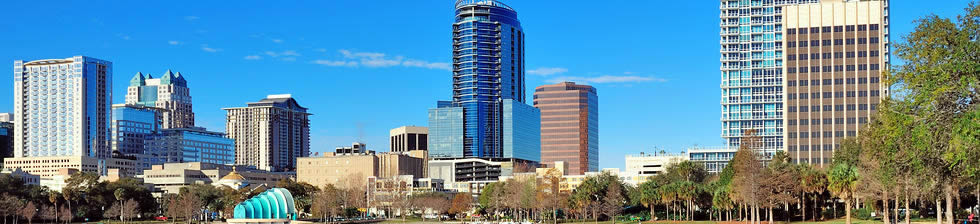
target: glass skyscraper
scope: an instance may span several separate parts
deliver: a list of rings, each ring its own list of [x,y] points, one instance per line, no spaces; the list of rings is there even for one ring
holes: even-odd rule
[[[149,74],[138,73],[130,80],[130,84],[127,89],[126,104],[131,105],[139,105],[149,107],[161,108],[162,123],[161,128],[167,129],[174,128],[194,127],[194,114],[192,108],[192,101],[187,83],[183,76],[180,72],[174,73],[168,69],[158,79]]]
[[[524,55],[524,34],[515,10],[498,0],[457,0],[455,6],[455,21],[453,25],[453,97],[451,102],[439,102],[439,108],[430,110],[430,153],[434,158],[443,157],[518,158],[533,161],[540,161],[540,143],[524,144],[522,139],[536,138],[540,141],[540,130],[528,134],[517,130],[505,137],[505,129],[514,128],[523,129],[524,125],[539,125],[539,113],[536,109],[525,104]],[[513,104],[521,104],[529,109]],[[505,105],[513,110],[505,110]],[[458,122],[455,118],[462,118]],[[524,136],[526,134],[537,137]]]
[[[208,131],[203,128],[178,128],[176,129],[164,129],[158,134],[149,137],[146,142],[147,163],[153,165],[168,163],[203,162],[218,164],[235,164],[235,140],[227,137],[224,133],[212,132]]]
[[[126,155],[139,156],[144,153],[144,142],[148,136],[155,134],[160,130],[160,109],[135,105],[114,105],[112,109],[111,144],[112,151]]]
[[[109,157],[110,122],[112,62],[84,56],[75,56],[70,58],[37,60],[27,62],[19,60],[14,62],[14,76],[15,140],[14,157],[81,156],[85,156],[103,159]]]
[[[784,84],[783,7],[796,4],[819,3],[820,0],[720,0],[721,71],[722,137],[727,141],[727,147],[738,148],[746,131],[755,129],[755,135],[760,137],[764,152],[771,152],[784,149]]]

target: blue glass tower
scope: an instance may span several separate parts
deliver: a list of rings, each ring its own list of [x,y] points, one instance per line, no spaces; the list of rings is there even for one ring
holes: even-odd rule
[[[523,51],[524,34],[515,10],[497,0],[458,0],[455,5],[456,13],[453,29],[453,106],[463,108],[463,155],[470,157],[503,157],[502,123],[503,100],[511,99],[524,104],[525,98]]]

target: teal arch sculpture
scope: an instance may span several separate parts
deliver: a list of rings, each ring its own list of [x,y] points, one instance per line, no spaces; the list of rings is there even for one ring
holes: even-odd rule
[[[233,217],[236,219],[286,219],[295,220],[297,214],[293,197],[288,190],[281,188],[272,188],[235,206]]]

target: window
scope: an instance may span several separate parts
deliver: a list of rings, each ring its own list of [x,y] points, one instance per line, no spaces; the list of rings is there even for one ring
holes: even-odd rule
[[[855,52],[846,52],[846,57],[849,58],[854,58],[855,56]]]
[[[796,55],[793,55],[791,54],[787,56],[787,60],[791,61],[796,60]]]
[[[814,138],[820,138],[821,133],[819,132],[812,132],[811,135]],[[813,147],[816,148],[818,147]]]
[[[846,67],[846,71],[855,71],[856,69],[855,70],[855,65],[847,65]],[[852,84],[854,83],[850,83],[848,84]]]
[[[818,27],[812,27],[814,28],[810,28],[810,33],[817,34],[820,32],[820,28]]]
[[[834,124],[844,124],[844,118],[835,118],[834,120]]]
[[[809,95],[805,93],[799,93],[799,98],[802,99],[808,99]]]
[[[815,106],[815,105],[810,107],[811,112],[819,112],[821,108],[820,106]],[[820,123],[814,123],[814,125],[818,125]]]
[[[868,91],[858,91],[858,96],[861,97],[867,97],[868,93]]]
[[[809,120],[805,119],[800,119],[799,122],[800,125],[809,125]]]
[[[877,96],[880,96],[880,90],[871,90],[870,93],[871,96],[873,97]]]
[[[872,104],[871,103],[870,108],[872,111],[876,111],[878,106],[878,104]]]
[[[855,26],[853,25],[848,25],[845,30],[848,31],[855,31]]]
[[[787,34],[796,34],[796,29],[794,29],[790,28],[792,29],[787,29]]]
[[[826,40],[822,40],[822,45],[825,46],[831,46],[832,44],[832,40],[828,40],[830,39]]]
[[[834,107],[834,111],[843,111],[844,108],[843,105],[842,105],[838,104],[840,105],[835,105]]]
[[[847,84],[855,84],[855,78],[847,78],[846,81]]]
[[[868,110],[868,104],[859,104],[858,106],[858,110],[859,110],[863,111]]]
[[[879,43],[879,38],[877,37],[871,37],[869,40],[869,41],[871,44],[875,44]]]
[[[844,84],[844,79],[840,78],[836,79],[834,79],[834,84],[836,85],[840,85]]]
[[[847,124],[856,124],[856,119],[852,117],[853,118],[847,118]]]
[[[798,34],[807,34],[808,32],[807,28],[798,28],[800,29],[796,29],[798,30]]]
[[[806,54],[799,54],[799,60],[808,60],[808,55]]]
[[[869,29],[873,31],[879,30],[879,24],[871,24],[870,26],[869,24]]]
[[[870,51],[869,54],[872,57],[878,57],[880,53],[879,51]]]
[[[792,88],[792,86],[796,86],[796,81],[792,80],[787,82],[787,86],[791,86]]]
[[[800,137],[801,138],[809,138],[809,132],[801,132],[799,133]]]
[[[859,78],[858,79],[858,84],[866,84],[868,81],[868,79],[863,77]]]
[[[871,83],[879,83],[880,81],[880,77],[871,77],[870,80]],[[876,67],[878,65],[874,63],[872,67]]]
[[[858,51],[857,54],[858,52],[858,57],[859,57],[863,58],[868,56],[868,55],[867,51]]]
[[[799,80],[799,85],[802,86],[808,86],[808,80]]]
[[[858,44],[867,44],[868,40],[867,38],[858,38]]]
[[[825,65],[827,66],[823,66],[823,70],[824,72],[828,72],[832,71],[832,67],[829,65]]]
[[[796,112],[797,107],[796,109],[796,107],[792,107],[792,106],[788,108],[789,112]]]
[[[867,31],[867,25],[858,25],[857,28],[858,31]]]
[[[856,105],[854,104],[848,104],[846,105],[847,107],[847,111],[855,111],[856,109]]]
[[[807,47],[808,42],[806,41],[799,41],[799,47]],[[805,60],[803,59],[801,58],[801,60]]]
[[[868,122],[868,118],[866,117],[860,117],[859,119],[859,123],[862,124],[867,124]]]
[[[832,105],[823,105],[823,111],[831,111],[833,110]],[[830,122],[823,122],[826,124],[830,124]],[[826,95],[827,91],[826,93],[825,91],[825,97]]]
[[[860,71],[864,71],[868,70],[868,65],[866,64],[860,64],[862,65],[858,65],[858,70]]]
[[[847,38],[845,42],[846,42],[846,45],[854,45],[855,43],[855,39],[853,38]]]
[[[788,123],[788,125],[792,126],[797,125],[797,121],[795,120],[789,120]]]
[[[843,39],[835,39],[834,41],[834,45],[837,46],[843,45],[844,43]]]
[[[848,131],[847,134],[848,137],[855,137],[856,135],[856,131]]]
[[[815,99],[819,99],[820,98],[820,94],[818,93],[811,93],[810,96],[811,94],[811,98]]]
[[[796,73],[797,69],[794,67],[788,67],[787,69],[787,73]]]
[[[797,98],[796,95],[797,94],[788,94],[788,98],[789,100],[793,100]]]
[[[822,56],[823,59],[830,59],[833,57],[830,55],[833,55],[829,52],[825,52],[827,53],[823,53]]]
[[[789,138],[797,138],[797,133],[795,132],[790,132],[789,134]]]
[[[842,137],[844,136],[844,132],[842,131],[835,131],[834,133],[834,137]]]
[[[834,32],[842,32],[844,31],[844,27],[842,26],[835,26],[834,28]]]
[[[787,42],[787,47],[790,48],[795,48],[796,46],[796,42]]]
[[[799,106],[799,112],[809,112],[808,109],[810,109],[806,106]]]
[[[875,71],[880,70],[880,65],[878,64],[870,64],[870,70],[871,70]]]
[[[842,52],[834,52],[833,55],[834,53],[834,58],[836,59],[840,59],[844,57],[844,53]]]
[[[818,53],[814,53],[810,54],[811,59],[820,59],[820,54]]]
[[[832,84],[832,80],[830,79],[823,79],[823,85],[830,85]],[[827,70],[829,70],[828,68]]]
[[[818,66],[813,66],[810,68],[811,72],[820,72],[820,67]],[[814,85],[819,85],[819,82],[813,82],[815,83],[811,83]]]
[[[847,97],[854,97],[856,96],[856,92],[854,91],[847,91],[846,94],[847,92]],[[849,110],[851,110],[850,108]]]
[[[819,119],[812,119],[811,122],[813,125],[819,125],[821,124],[821,120]]]
[[[806,67],[799,67],[799,72],[802,73],[808,73],[808,68]],[[801,86],[803,86],[802,83]]]
[[[822,32],[827,33],[833,32],[830,30],[833,29],[829,26],[824,26],[826,27],[822,27]]]
[[[811,40],[810,43],[811,47],[815,47],[820,46],[820,41],[818,40]]]
[[[832,119],[830,118],[824,118],[823,121],[824,124],[832,124]],[[828,111],[830,111],[829,109]]]

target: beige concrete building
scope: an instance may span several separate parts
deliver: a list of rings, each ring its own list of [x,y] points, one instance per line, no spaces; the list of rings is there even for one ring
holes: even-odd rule
[[[886,95],[888,90],[881,81],[881,71],[889,66],[888,1],[859,1],[825,0],[817,4],[803,4],[784,7],[784,39],[786,64],[785,68],[786,110],[785,122],[787,126],[785,136],[787,153],[798,163],[809,163],[819,166],[829,164],[842,139],[857,136],[861,128],[867,124],[881,101],[881,96]]]
[[[353,154],[347,154],[327,153],[321,157],[308,157],[298,158],[297,171],[297,181],[309,183],[321,187],[327,184],[336,184],[342,180],[353,175],[362,178],[372,177],[383,178],[387,178],[405,175],[410,175],[418,177],[424,177],[426,162],[424,154],[413,150],[413,152],[397,153],[387,153],[375,154],[371,153]]]
[[[270,172],[262,170],[252,169],[242,165],[235,166],[197,162],[191,162],[189,163],[168,163],[160,165],[153,165],[150,170],[145,170],[142,176],[145,183],[153,184],[155,194],[178,193],[180,188],[186,186],[197,183],[206,184],[223,184],[241,187],[252,187],[264,185],[269,186],[273,186],[282,179],[293,178],[292,174],[286,173]]]
[[[308,156],[310,152],[309,133],[309,114],[306,108],[302,107],[288,94],[281,95],[270,95],[258,102],[248,103],[248,107],[224,108],[227,112],[227,120],[226,127],[228,138],[235,139],[235,164],[252,166],[258,169],[276,172],[285,171],[294,171],[296,167],[296,158]]]
[[[641,175],[645,174],[654,175],[664,172],[666,168],[672,164],[678,163],[687,160],[686,156],[682,154],[655,154],[657,153],[651,154],[641,153],[637,155],[626,155],[625,160],[627,174],[636,175]]]
[[[428,127],[408,126],[402,126],[402,127],[391,129],[389,133],[390,139],[390,152],[402,152],[416,150],[421,150],[428,151]]]

